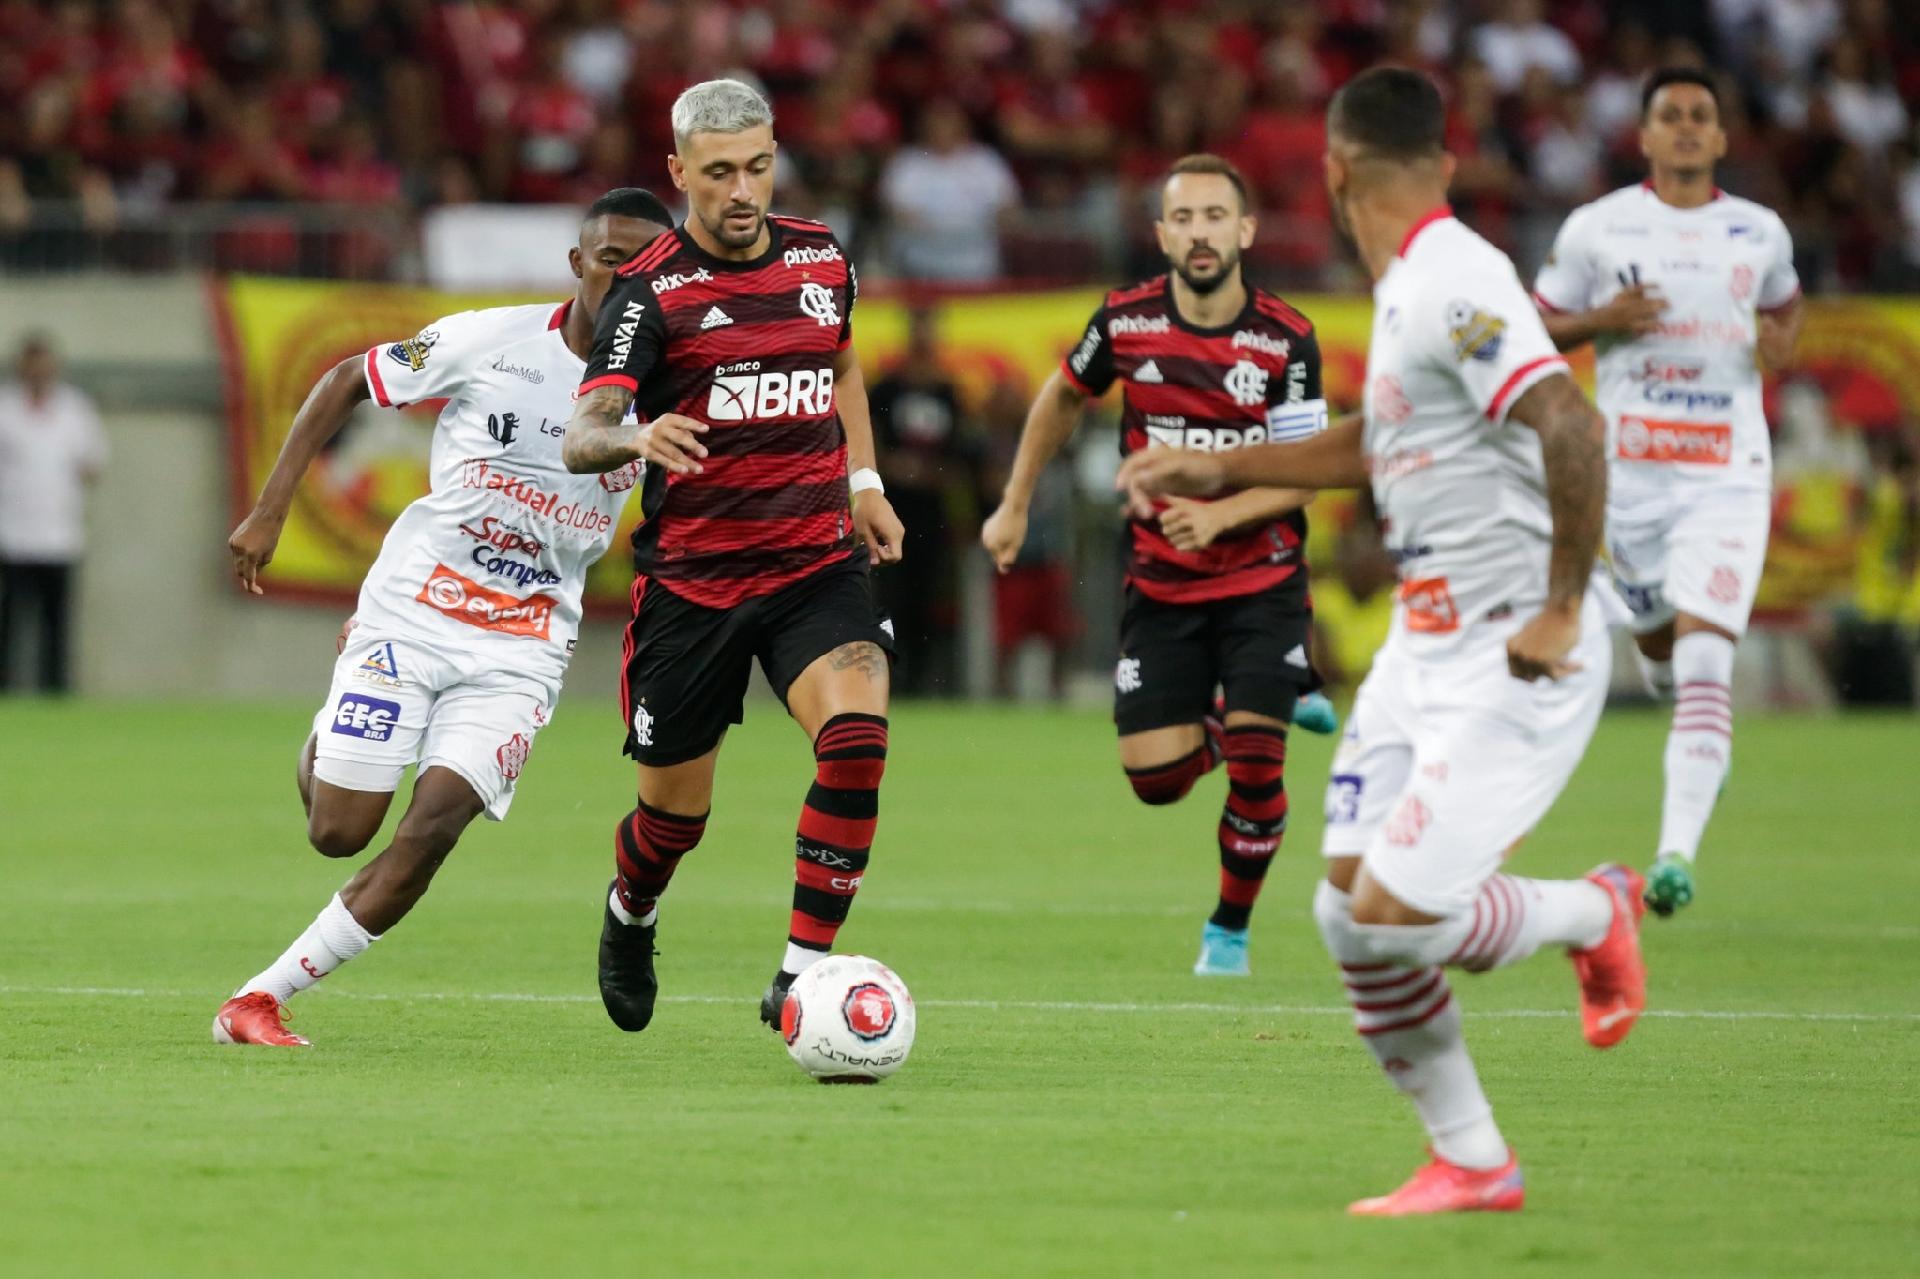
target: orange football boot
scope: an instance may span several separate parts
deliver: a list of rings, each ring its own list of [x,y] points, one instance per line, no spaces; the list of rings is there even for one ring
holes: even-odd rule
[[[1436,1155],[1400,1187],[1388,1195],[1360,1200],[1349,1205],[1348,1213],[1355,1216],[1395,1217],[1469,1211],[1518,1212],[1524,1205],[1524,1181],[1516,1157],[1509,1148],[1507,1162],[1499,1168],[1488,1170],[1469,1169],[1451,1163]]]
[[[215,1042],[222,1044],[252,1044],[289,1047],[310,1046],[310,1041],[286,1029],[283,1020],[286,1015],[285,1006],[268,992],[252,991],[237,995],[222,1005],[213,1023],[212,1032]]]
[[[1581,986],[1581,1011],[1584,1037],[1590,1045],[1604,1050],[1624,1040],[1646,1006],[1646,970],[1640,951],[1638,927],[1645,910],[1643,877],[1628,867],[1615,863],[1598,867],[1584,878],[1608,891],[1613,903],[1613,920],[1605,937],[1592,947],[1568,951]]]

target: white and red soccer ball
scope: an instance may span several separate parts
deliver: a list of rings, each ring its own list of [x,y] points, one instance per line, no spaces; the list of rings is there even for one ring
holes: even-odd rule
[[[889,1076],[905,1062],[915,1038],[916,1016],[912,996],[901,979],[881,962],[865,956],[831,955],[811,966],[796,979],[781,1013],[781,1032],[791,1056],[806,1073],[824,1083],[872,1083]]]

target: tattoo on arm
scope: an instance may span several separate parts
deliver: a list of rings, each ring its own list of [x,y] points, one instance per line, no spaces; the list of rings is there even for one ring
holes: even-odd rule
[[[874,683],[884,681],[889,673],[887,660],[884,652],[876,643],[869,641],[857,641],[837,647],[828,654],[830,668],[835,671],[858,670]]]
[[[1566,373],[1549,376],[1528,389],[1512,407],[1511,416],[1536,431],[1540,437],[1553,528],[1549,572],[1549,604],[1577,604],[1583,597],[1600,546],[1606,506],[1607,477],[1604,447],[1605,422]]]
[[[594,389],[576,401],[563,447],[563,461],[571,472],[583,474],[615,470],[638,455],[635,433],[622,427],[621,423],[635,393],[617,385],[605,385]]]

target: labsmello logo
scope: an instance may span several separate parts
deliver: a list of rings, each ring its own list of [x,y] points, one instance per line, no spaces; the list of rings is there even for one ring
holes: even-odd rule
[[[613,517],[588,504],[565,501],[561,494],[540,488],[531,480],[502,471],[494,467],[485,459],[468,459],[462,464],[461,487],[490,491],[557,525],[596,536],[612,528]]]
[[[1726,465],[1732,457],[1732,427],[1726,424],[1700,424],[1623,416],[1618,427],[1617,452],[1622,459],[1634,461]]]
[[[437,564],[415,599],[455,620],[488,631],[545,640],[549,638],[552,616],[557,600],[543,593],[520,598],[484,587],[443,564]]]

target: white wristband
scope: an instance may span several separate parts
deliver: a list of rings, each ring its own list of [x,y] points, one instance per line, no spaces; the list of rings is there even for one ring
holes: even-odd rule
[[[869,490],[877,491],[884,494],[884,486],[878,472],[871,468],[861,468],[852,472],[849,477],[849,485],[850,497]]]

